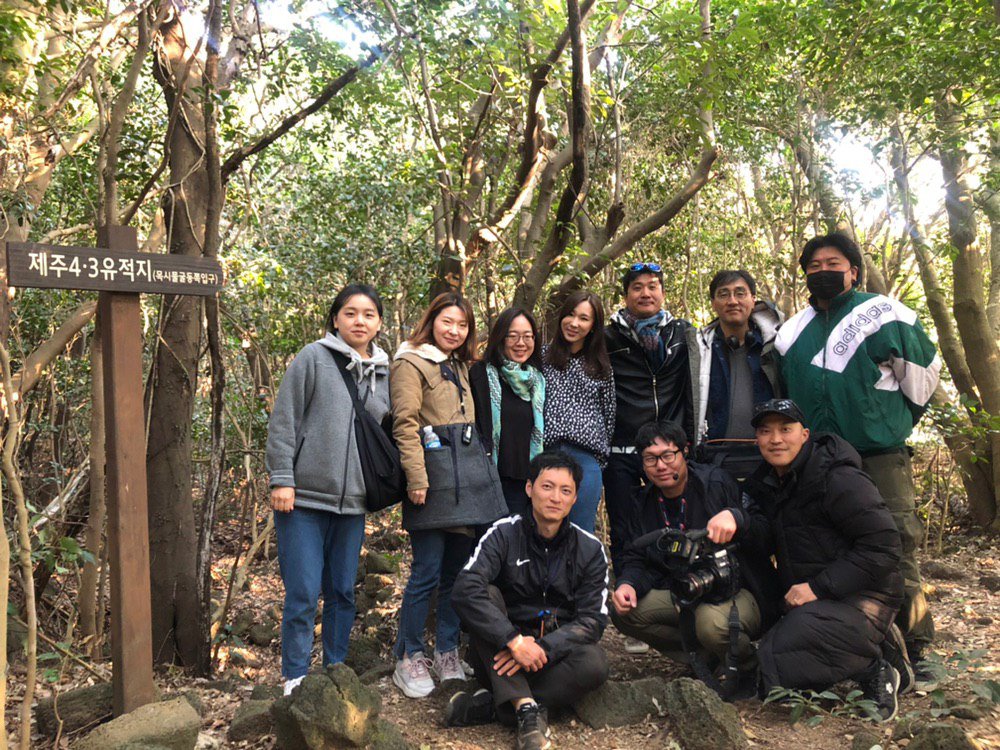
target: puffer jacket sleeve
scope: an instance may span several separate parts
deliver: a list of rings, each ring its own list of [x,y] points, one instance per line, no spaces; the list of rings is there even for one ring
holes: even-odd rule
[[[293,360],[282,379],[269,422],[265,456],[266,466],[269,472],[271,487],[295,487],[294,466],[297,450],[304,436],[302,432],[304,416],[315,384],[314,360],[304,348]]]
[[[541,638],[539,642],[545,649],[550,659],[557,661],[565,656],[577,646],[595,644],[600,640],[608,621],[608,562],[602,545],[595,539],[585,537],[580,540],[581,544],[588,542],[587,548],[592,550],[584,566],[579,588],[576,592],[576,616],[573,621],[563,624],[557,629]]]
[[[425,489],[429,486],[420,434],[420,414],[424,397],[424,385],[423,378],[416,366],[404,359],[397,359],[392,364],[390,378],[390,390],[393,418],[393,434],[400,452],[401,463],[407,478],[407,487],[411,490]]]
[[[637,598],[641,599],[653,589],[656,577],[651,569],[647,556],[648,546],[637,548],[632,543],[644,534],[653,530],[643,528],[642,504],[645,500],[645,494],[641,493],[633,496],[629,499],[631,512],[627,516],[628,523],[627,530],[627,536],[628,542],[622,554],[622,567],[620,575],[616,576],[616,587],[625,584],[631,585],[636,592]]]
[[[901,540],[895,523],[872,481],[861,472],[834,467],[828,481],[828,490],[824,499],[824,509],[829,519],[838,531],[853,542],[851,548],[830,564],[808,583],[818,598],[843,599],[853,594],[878,588],[881,581],[897,567],[901,554]]]
[[[453,587],[451,599],[453,609],[469,632],[496,646],[498,652],[521,632],[511,623],[505,612],[500,610],[490,599],[488,586],[495,583],[502,570],[504,561],[509,554],[512,519],[506,518],[498,521],[482,536],[469,560],[459,573]]]

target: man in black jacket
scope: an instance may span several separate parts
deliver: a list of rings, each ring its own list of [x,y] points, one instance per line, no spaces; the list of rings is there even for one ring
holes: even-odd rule
[[[755,684],[756,658],[752,642],[776,616],[777,585],[767,551],[767,521],[752,504],[744,504],[737,482],[720,467],[687,462],[686,435],[677,423],[649,423],[638,430],[635,446],[649,482],[637,495],[630,532],[634,540],[665,528],[686,532],[707,529],[709,540],[719,545],[736,544],[732,549],[739,572],[738,593],[719,601],[719,596],[693,602],[683,615],[671,587],[685,573],[655,544],[630,545],[625,552],[622,573],[617,577],[612,618],[619,630],[669,655],[681,654],[683,660],[693,651],[707,651],[709,658],[725,666],[731,653],[744,683]],[[738,634],[731,647],[731,632],[737,624],[730,621],[733,604],[738,611]],[[729,691],[735,691],[738,684],[730,682]]]
[[[544,451],[531,460],[526,491],[531,500],[531,510],[523,517],[517,515],[497,521],[484,535],[454,584],[452,603],[470,637],[469,659],[483,689],[472,695],[460,691],[450,700],[445,723],[455,727],[491,721],[494,705],[498,719],[512,723],[516,716],[518,750],[548,748],[547,709],[569,706],[608,679],[608,662],[599,642],[608,619],[607,597],[608,565],[600,540],[565,520],[575,502],[582,470],[572,458],[558,451]]]
[[[758,650],[763,692],[767,693],[775,687],[823,690],[844,679],[858,680],[866,698],[875,702],[880,720],[895,717],[901,674],[883,653],[907,671],[900,638],[894,658],[883,646],[903,596],[903,582],[898,567],[902,544],[893,519],[870,478],[862,472],[859,454],[841,437],[824,432],[810,436],[800,409],[789,399],[776,399],[756,405],[752,422],[765,463],[747,480],[747,488],[769,517],[779,579],[784,595],[786,613],[762,639]]]
[[[605,330],[607,348],[613,371],[616,391],[616,423],[611,442],[611,454],[604,472],[605,505],[609,518],[611,559],[616,575],[621,572],[622,554],[629,540],[627,534],[631,498],[642,482],[642,467],[634,448],[635,437],[639,427],[649,422],[673,421],[683,425],[689,442],[694,438],[692,395],[686,332],[691,327],[687,321],[675,318],[663,308],[664,297],[662,268],[657,263],[636,263],[629,267],[622,279],[625,307],[613,315]]]

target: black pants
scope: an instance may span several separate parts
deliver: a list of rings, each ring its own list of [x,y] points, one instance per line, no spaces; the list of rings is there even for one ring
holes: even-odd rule
[[[603,475],[605,506],[608,517],[610,536],[610,553],[613,570],[616,576],[621,573],[622,559],[625,548],[631,540],[628,536],[633,495],[640,486],[644,475],[639,454],[611,453]]]
[[[855,605],[843,601],[817,600],[793,609],[781,618],[762,638],[757,651],[765,692],[775,687],[823,690],[842,680],[867,676],[873,671],[881,654],[881,645],[889,624],[880,622],[880,618],[867,615]]]
[[[494,656],[502,649],[471,632],[467,658],[480,685],[492,692],[498,718],[502,723],[512,723],[514,716],[512,701],[523,698],[532,698],[539,704],[551,709],[571,706],[587,693],[597,688],[608,679],[609,667],[604,650],[597,644],[579,646],[557,662],[550,661],[538,672],[519,671],[513,675],[501,676],[492,668]],[[505,611],[503,601],[498,589],[490,585],[490,599]]]

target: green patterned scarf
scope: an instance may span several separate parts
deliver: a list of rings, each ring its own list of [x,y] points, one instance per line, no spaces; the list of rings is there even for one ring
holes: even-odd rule
[[[529,450],[529,460],[543,450],[545,384],[544,377],[538,369],[530,365],[523,365],[504,359],[502,367],[498,368],[487,362],[486,367],[489,386],[492,422],[493,458],[494,463],[498,463],[501,427],[501,388],[500,377],[502,376],[514,393],[523,400],[531,403],[533,415],[533,424],[530,437]]]

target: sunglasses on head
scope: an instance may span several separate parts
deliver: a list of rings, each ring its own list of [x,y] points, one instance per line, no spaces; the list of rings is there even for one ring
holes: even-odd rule
[[[659,264],[655,263],[639,262],[641,263],[635,263],[630,266],[630,271],[634,272],[649,271],[655,273],[662,273],[662,268]]]

